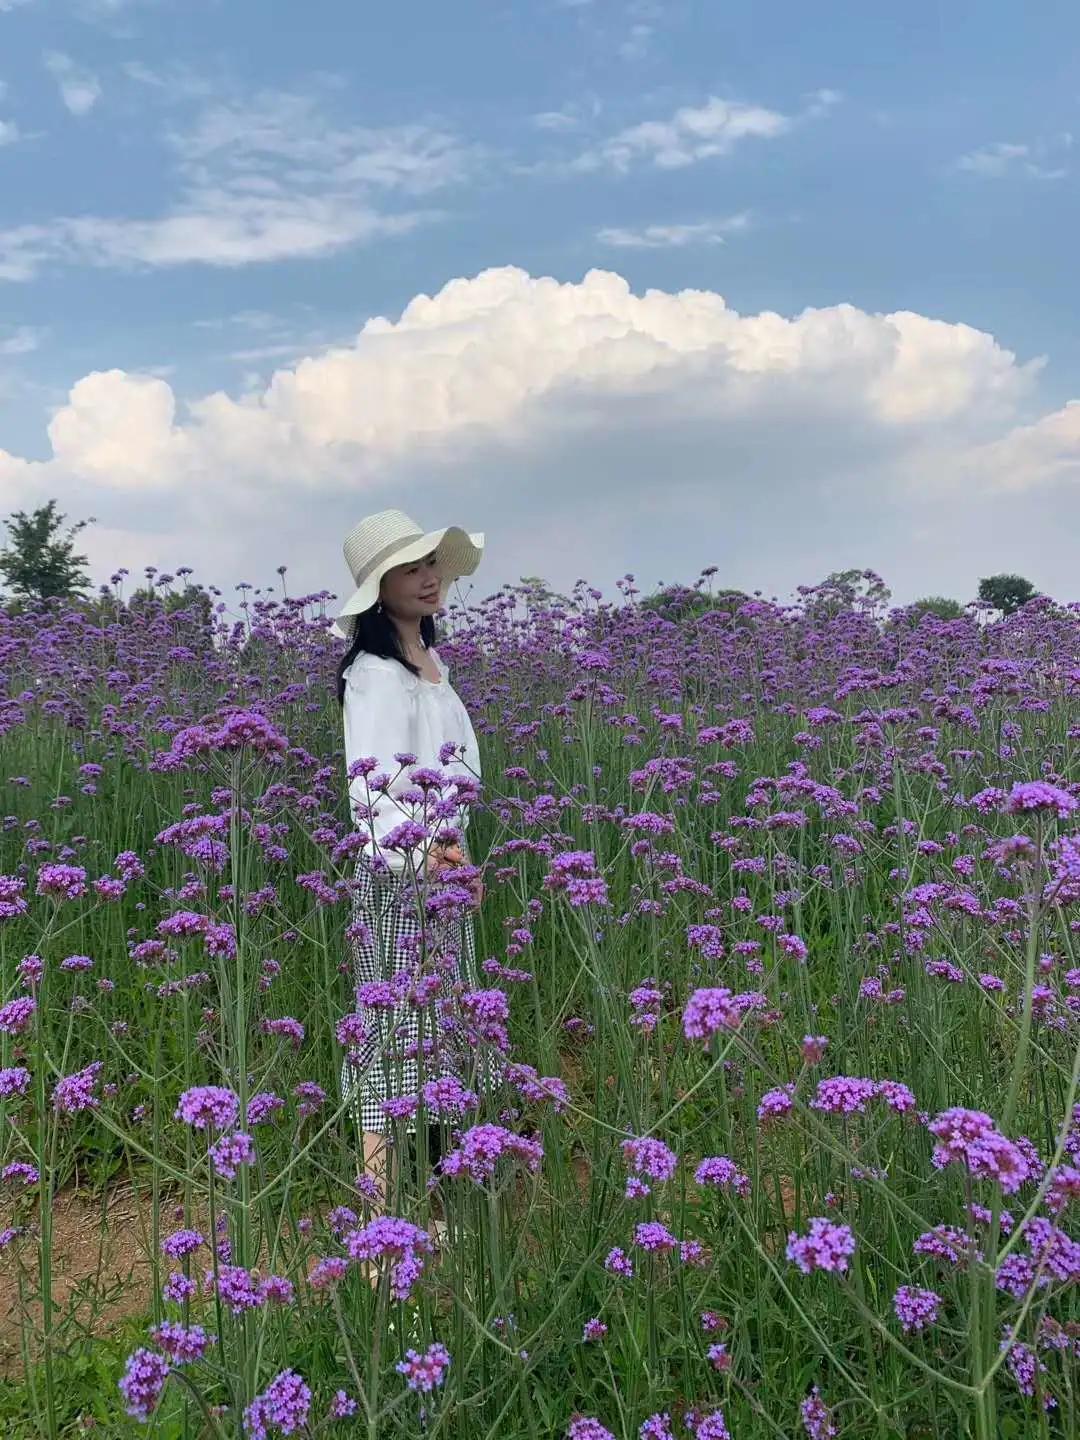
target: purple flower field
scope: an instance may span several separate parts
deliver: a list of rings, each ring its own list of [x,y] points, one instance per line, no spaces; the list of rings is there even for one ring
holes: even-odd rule
[[[485,886],[474,929],[484,984],[454,1007],[465,1044],[489,1057],[498,1086],[482,1095],[433,1073],[393,1106],[401,1158],[385,1214],[373,1208],[355,1127],[339,1096],[342,1064],[388,1007],[428,1003],[445,983],[438,954],[420,953],[405,980],[352,988],[348,956],[352,878],[363,835],[352,830],[325,595],[248,600],[243,624],[169,602],[172,576],[138,609],[120,602],[114,604],[1,615],[0,1058],[0,1265],[22,1332],[22,1364],[0,1382],[4,1436],[149,1435],[181,1440],[340,1436],[590,1440],[1074,1436],[1080,1420],[1080,606],[1036,598],[1009,619],[938,619],[872,605],[732,599],[666,619],[625,580],[615,607],[580,583],[569,605],[506,589],[467,615],[452,606],[438,647],[480,737],[484,775],[475,784],[425,769],[403,788],[400,845],[408,850],[470,808],[470,851]],[[103,1199],[121,1181],[141,1200],[152,1289],[146,1309],[97,1339],[55,1303],[54,1207],[74,1186]],[[454,877],[420,881],[418,903],[432,916],[465,912],[471,892]],[[372,801],[388,779],[415,768],[416,756],[369,757]],[[433,1165],[426,1127],[438,1127],[442,1161]],[[404,1120],[416,1116],[420,1144],[405,1145]]]

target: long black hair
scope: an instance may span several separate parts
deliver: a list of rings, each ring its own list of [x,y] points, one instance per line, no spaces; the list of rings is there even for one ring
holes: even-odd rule
[[[400,634],[384,608],[380,610],[374,605],[355,617],[353,633],[347,649],[338,666],[337,693],[339,706],[343,706],[345,690],[345,673],[358,653],[362,651],[385,658],[396,659],[415,676],[420,676],[420,668],[405,657]],[[436,640],[436,626],[434,616],[424,615],[420,618],[419,633],[425,648],[430,648]]]

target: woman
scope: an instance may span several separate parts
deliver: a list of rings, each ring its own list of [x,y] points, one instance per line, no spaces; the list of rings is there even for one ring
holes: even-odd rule
[[[453,527],[425,533],[400,511],[390,510],[364,518],[348,535],[343,548],[356,590],[337,617],[335,630],[350,642],[337,676],[352,817],[367,837],[356,863],[352,934],[353,974],[366,1033],[352,1048],[342,1072],[343,1093],[362,1132],[368,1196],[385,1211],[390,1185],[390,1137],[396,1124],[416,1140],[415,1103],[425,1084],[441,1078],[477,1092],[491,1084],[492,1070],[464,1026],[457,996],[478,987],[472,912],[464,906],[427,908],[430,880],[468,862],[462,842],[469,822],[468,805],[454,802],[453,776],[469,777],[473,789],[481,768],[472,723],[434,647],[434,619],[454,578],[473,573],[481,559],[484,537]],[[429,812],[440,796],[429,789],[428,812],[400,797],[416,789],[408,777],[419,767],[441,771],[448,781],[443,792],[459,835]],[[478,876],[468,884],[473,908],[479,906],[483,892]],[[439,1128],[433,1124],[426,1129],[429,1151],[439,1150]],[[371,784],[381,772],[391,781],[386,795]],[[457,746],[456,754],[440,766],[440,748]],[[414,818],[427,834],[400,830]],[[416,756],[415,763],[398,764],[395,753]]]

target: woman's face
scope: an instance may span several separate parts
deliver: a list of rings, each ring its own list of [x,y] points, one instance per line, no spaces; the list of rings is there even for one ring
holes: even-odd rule
[[[412,619],[435,614],[439,607],[439,578],[436,568],[436,556],[433,550],[421,560],[393,567],[383,576],[380,587],[380,597],[386,609],[400,619]]]

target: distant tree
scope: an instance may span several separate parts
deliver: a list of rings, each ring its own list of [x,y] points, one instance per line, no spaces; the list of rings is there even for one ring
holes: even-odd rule
[[[680,622],[716,611],[733,612],[750,598],[744,592],[733,589],[725,589],[711,594],[698,588],[676,584],[661,589],[640,599],[639,608],[655,613],[672,622]]]
[[[882,611],[887,607],[892,594],[881,577],[871,570],[851,569],[839,572],[833,572],[817,585],[812,587],[800,586],[798,592],[804,596],[807,616],[816,621],[827,620],[846,610],[858,610],[871,613]]]
[[[949,620],[965,618],[966,611],[964,606],[957,601],[949,597],[939,596],[927,596],[912,603],[908,608],[909,612],[917,616],[924,614],[931,614],[942,620]]]
[[[999,574],[991,577],[980,579],[978,593],[978,598],[992,606],[1007,616],[1014,613],[1036,594],[1035,587],[1026,578],[1013,574]]]
[[[58,534],[66,516],[56,513],[56,500],[51,500],[28,516],[25,511],[17,511],[5,521],[11,542],[0,554],[0,575],[19,604],[53,598],[82,599],[89,580],[84,570],[88,557],[73,553],[73,538],[86,526],[95,522],[94,517],[80,521],[71,527],[65,538]]]
[[[551,589],[544,577],[538,576],[521,576],[519,582],[523,596],[527,603],[543,608],[553,603],[569,607],[572,603],[569,598]]]

